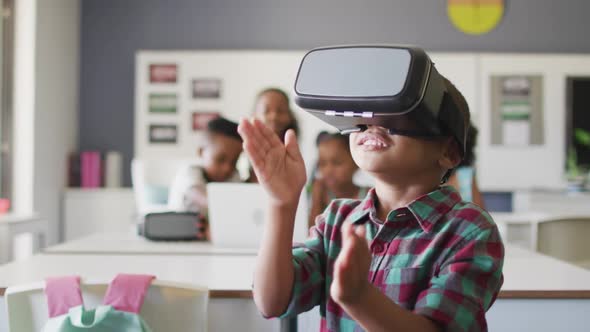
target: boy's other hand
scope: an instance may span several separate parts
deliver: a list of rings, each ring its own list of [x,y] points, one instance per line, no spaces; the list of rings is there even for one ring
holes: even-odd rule
[[[258,120],[249,121],[242,118],[238,130],[244,141],[243,146],[251,162],[255,173],[260,183],[268,193],[274,204],[284,205],[297,203],[306,180],[305,165],[293,130],[288,130],[285,135],[285,144],[283,144],[275,133]]]
[[[366,229],[364,225],[356,227],[349,223],[344,223],[342,227],[342,248],[334,264],[334,276],[330,291],[332,298],[338,303],[342,305],[353,304],[359,301],[361,297],[367,290],[370,285],[368,279],[371,257],[366,236]]]

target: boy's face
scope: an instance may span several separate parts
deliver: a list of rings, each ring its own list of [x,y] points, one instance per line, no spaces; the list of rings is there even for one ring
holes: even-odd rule
[[[406,179],[413,179],[422,178],[426,175],[438,176],[442,177],[445,170],[453,168],[460,159],[456,150],[452,146],[452,139],[448,138],[432,139],[425,139],[399,135],[390,135],[386,129],[378,126],[371,126],[363,132],[351,133],[350,138],[350,146],[353,159],[361,169],[376,175],[382,175],[387,178]]]
[[[237,139],[218,134],[209,134],[208,143],[205,147],[200,150],[200,154],[203,159],[205,172],[211,181],[216,182],[226,182],[232,175],[236,168],[237,161],[242,151],[242,142]]]
[[[293,120],[289,110],[289,106],[284,96],[276,92],[271,91],[263,94],[258,98],[255,109],[255,117],[262,121],[266,125],[274,131],[278,135],[282,135]]]
[[[354,162],[347,146],[342,142],[336,139],[329,139],[319,144],[318,148],[319,152],[318,169],[319,174],[328,188],[332,190],[336,190],[352,182],[352,178],[357,169],[357,166]]]

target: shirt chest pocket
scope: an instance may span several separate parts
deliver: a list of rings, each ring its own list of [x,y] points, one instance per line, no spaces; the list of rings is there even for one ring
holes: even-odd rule
[[[427,269],[423,267],[405,267],[401,268],[391,268],[384,271],[384,277],[380,286],[383,292],[392,300],[399,305],[406,309],[411,310],[414,308],[417,298],[420,292],[426,289],[428,281],[427,278]]]

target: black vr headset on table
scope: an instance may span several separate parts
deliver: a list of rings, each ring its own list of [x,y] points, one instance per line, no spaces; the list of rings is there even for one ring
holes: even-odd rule
[[[371,46],[339,46],[313,49],[306,54],[301,62],[295,83],[295,101],[298,106],[327,123],[335,127],[343,134],[364,130],[369,125],[376,125],[388,129],[389,133],[407,136],[429,138],[452,136],[457,140],[463,155],[465,150],[466,132],[463,114],[448,93],[444,80],[424,50],[415,47],[375,45]]]

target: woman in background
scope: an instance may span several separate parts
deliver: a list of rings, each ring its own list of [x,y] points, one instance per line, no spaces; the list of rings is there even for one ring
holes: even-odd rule
[[[290,106],[290,102],[289,97],[286,92],[278,88],[266,88],[257,94],[254,109],[254,117],[258,119],[275,132],[282,142],[284,139],[285,134],[288,129],[293,129],[296,135],[299,135],[299,131],[298,122]],[[254,173],[249,164],[247,165],[248,173],[247,182],[258,182]]]
[[[257,94],[254,112],[254,116],[263,122],[263,123],[274,131],[283,142],[284,136],[288,129],[294,129],[295,133],[299,134],[298,122],[290,106],[290,101],[288,96],[283,90],[276,88],[268,88],[263,90]]]

